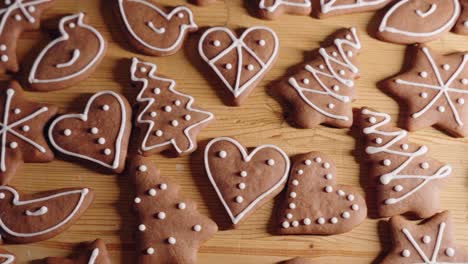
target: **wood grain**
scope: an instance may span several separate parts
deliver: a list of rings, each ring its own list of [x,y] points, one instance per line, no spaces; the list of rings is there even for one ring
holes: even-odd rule
[[[83,105],[83,96],[108,88],[123,93],[132,101],[136,92],[129,84],[129,59],[134,56],[157,63],[159,72],[176,80],[178,90],[191,94],[196,98],[196,104],[215,113],[217,121],[200,133],[201,149],[208,139],[220,136],[233,136],[249,147],[267,143],[277,144],[291,155],[317,150],[325,152],[335,159],[338,169],[338,182],[362,187],[362,194],[367,185],[366,175],[360,175],[360,154],[353,150],[362,143],[357,141],[356,130],[341,130],[324,127],[305,130],[293,128],[284,120],[282,107],[266,93],[268,84],[282,76],[288,68],[301,62],[308,53],[317,48],[322,40],[340,27],[355,26],[359,30],[364,47],[360,57],[362,77],[357,82],[358,100],[354,103],[355,107],[368,106],[387,112],[396,120],[399,112],[396,102],[377,88],[377,82],[398,72],[403,62],[405,47],[381,42],[370,37],[367,31],[371,31],[376,19],[372,13],[357,14],[321,20],[309,17],[284,16],[276,21],[264,21],[253,17],[242,0],[230,0],[205,7],[197,7],[190,5],[200,26],[224,25],[234,28],[262,25],[270,26],[278,33],[281,44],[279,59],[275,66],[242,107],[236,108],[224,106],[216,90],[205,78],[193,46],[198,34],[192,36],[184,50],[171,57],[157,58],[136,55],[128,45],[113,14],[110,0],[85,0],[75,1],[57,0],[55,6],[47,12],[42,31],[25,33],[19,42],[19,56],[24,69],[31,64],[39,49],[45,45],[52,35],[59,16],[82,11],[88,14],[88,21],[98,29],[110,43],[107,55],[97,72],[87,80],[67,90],[48,93],[28,93],[29,97],[41,101],[56,104],[64,111],[68,109],[79,110]],[[92,207],[71,229],[55,238],[41,243],[4,247],[18,255],[20,264],[50,256],[65,256],[71,253],[77,243],[102,238],[107,242],[114,263],[134,263],[134,245],[133,234],[136,224],[130,208],[132,192],[128,178],[124,175],[102,175],[74,163],[57,160],[49,164],[28,164],[22,167],[12,184],[27,193],[70,186],[87,186],[95,189],[97,198]],[[388,249],[390,239],[386,224],[382,220],[368,219],[359,227],[346,234],[328,237],[310,236],[272,236],[270,232],[273,201],[253,214],[238,230],[221,231],[201,248],[198,263],[219,263],[221,258],[224,264],[245,263],[276,263],[296,256],[311,257],[321,263],[370,263],[378,259],[382,249]],[[458,243],[468,248],[468,164],[465,160],[468,150],[468,139],[454,139],[432,128],[410,134],[413,142],[429,145],[433,157],[453,165],[454,172],[441,197],[443,208],[452,211],[457,230]],[[205,175],[199,151],[190,157],[171,159],[159,155],[152,157],[164,176],[172,178],[181,185],[185,196],[197,201],[201,211],[219,221],[225,220],[225,214]],[[445,53],[467,49],[467,38],[450,33],[429,46]],[[181,0],[162,0],[158,2],[171,5],[186,3]]]

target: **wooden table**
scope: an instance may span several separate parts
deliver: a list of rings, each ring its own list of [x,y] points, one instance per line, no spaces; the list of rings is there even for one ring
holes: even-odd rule
[[[222,87],[213,87],[205,80],[204,75],[189,59],[198,56],[194,49],[183,50],[173,56],[162,58],[146,57],[133,53],[116,21],[109,0],[57,0],[55,6],[44,15],[47,19],[41,31],[25,33],[19,42],[19,57],[22,65],[30,65],[38,52],[50,39],[57,21],[53,19],[65,14],[83,11],[87,13],[89,22],[102,32],[110,44],[106,57],[98,70],[89,79],[70,89],[56,92],[27,94],[36,100],[56,104],[63,110],[80,110],[84,104],[83,99],[74,104],[76,99],[101,90],[110,89],[121,92],[133,102],[136,92],[129,82],[129,59],[134,55],[158,64],[158,72],[176,80],[178,90],[191,94],[196,98],[196,104],[214,112],[217,120],[201,132],[199,139],[203,141],[220,136],[233,136],[247,146],[255,146],[266,143],[277,144],[290,155],[317,150],[325,152],[335,159],[338,169],[338,180],[342,183],[365,187],[368,181],[366,175],[360,175],[360,153],[354,152],[358,132],[322,127],[304,130],[293,128],[284,120],[281,105],[266,93],[266,86],[283,75],[286,69],[302,61],[304,55],[317,48],[322,40],[340,27],[355,26],[359,31],[364,46],[360,57],[362,77],[356,84],[358,98],[354,107],[368,106],[390,113],[395,120],[400,112],[396,102],[377,88],[376,82],[400,71],[406,47],[381,42],[371,38],[366,31],[374,13],[358,14],[322,20],[309,17],[284,16],[276,21],[265,21],[253,17],[242,0],[231,0],[207,7],[191,7],[200,26],[228,26],[232,28],[265,25],[274,29],[279,35],[281,46],[279,58],[275,66],[242,107],[234,108],[225,106],[215,92]],[[102,175],[74,163],[66,162],[59,159],[49,164],[28,164],[22,167],[11,184],[26,192],[34,192],[70,186],[87,186],[95,189],[97,196],[92,208],[69,230],[53,239],[35,244],[4,247],[18,255],[20,264],[50,256],[65,256],[71,253],[76,243],[102,238],[107,242],[114,263],[134,263],[134,240],[135,220],[130,208],[133,193],[126,175]],[[360,226],[347,234],[326,237],[312,236],[273,236],[266,231],[271,227],[272,201],[256,212],[237,230],[221,231],[201,248],[198,263],[274,263],[297,256],[312,257],[320,263],[370,263],[378,258],[383,248],[388,250],[391,240],[384,220],[368,219]],[[454,171],[449,184],[441,193],[442,208],[451,210],[456,226],[458,243],[468,248],[468,164],[465,160],[468,153],[468,140],[452,138],[434,129],[430,128],[411,134],[411,141],[430,146],[432,156],[453,166]],[[225,213],[207,179],[200,155],[201,148],[194,156],[172,159],[157,155],[152,158],[164,175],[181,184],[185,196],[198,202],[201,212],[221,220]],[[429,46],[446,53],[466,49],[468,38],[449,33]],[[184,0],[161,0],[169,5],[184,4]]]

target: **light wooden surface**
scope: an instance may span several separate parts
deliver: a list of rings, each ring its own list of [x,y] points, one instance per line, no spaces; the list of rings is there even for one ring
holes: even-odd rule
[[[257,19],[248,12],[243,0],[225,0],[227,2],[201,8],[190,5],[200,26],[213,26],[222,25],[234,28],[266,24],[278,33],[281,45],[279,58],[275,66],[242,107],[236,108],[224,106],[216,92],[220,87],[212,87],[193,61],[199,55],[189,47],[170,57],[160,58],[137,56],[159,64],[158,72],[177,80],[177,89],[195,96],[197,105],[214,112],[217,120],[202,132],[199,138],[203,141],[220,136],[233,136],[249,147],[267,143],[277,144],[291,155],[317,150],[325,152],[334,158],[338,167],[338,180],[342,183],[361,186],[363,194],[367,182],[366,175],[360,175],[360,153],[355,153],[356,132],[322,127],[315,129],[302,130],[294,128],[284,121],[282,108],[266,91],[267,84],[281,77],[286,69],[302,61],[304,54],[319,47],[319,42],[340,27],[353,26],[358,28],[364,47],[360,56],[362,78],[356,82],[358,98],[354,107],[368,106],[390,113],[395,120],[400,110],[395,101],[376,88],[377,82],[399,71],[403,60],[405,47],[381,42],[370,37],[366,30],[374,14],[357,14],[321,20],[309,17],[284,16],[274,22]],[[74,163],[57,160],[49,164],[26,164],[18,173],[11,184],[26,192],[34,192],[70,186],[86,186],[96,189],[96,199],[92,207],[71,229],[55,238],[41,243],[4,247],[18,255],[19,264],[53,255],[65,256],[71,253],[76,243],[102,238],[107,242],[114,263],[134,263],[134,248],[133,232],[135,228],[134,214],[129,210],[132,193],[127,176],[101,175]],[[310,257],[321,263],[371,263],[377,259],[383,247],[388,249],[391,237],[381,219],[367,219],[361,226],[346,234],[326,237],[310,236],[274,236],[268,233],[273,205],[272,201],[251,216],[239,230],[221,231],[200,249],[199,263],[267,263],[274,263],[297,256]],[[129,58],[136,55],[128,46],[112,12],[110,0],[56,0],[55,7],[46,13],[46,19],[84,10],[88,15],[88,21],[100,31],[110,43],[106,57],[96,73],[76,87],[57,92],[28,94],[34,99],[59,105],[63,109],[81,110],[84,101],[73,102],[80,96],[106,89],[122,92],[132,101],[136,91],[129,85]],[[453,165],[454,171],[449,184],[441,194],[442,208],[451,210],[456,226],[458,243],[468,248],[468,162],[465,161],[468,153],[468,139],[454,139],[431,128],[411,134],[411,141],[429,146],[433,157]],[[216,219],[222,219],[225,214],[206,177],[199,152],[190,157],[171,159],[159,155],[152,157],[165,176],[170,177],[182,186],[185,196],[197,201],[202,212]],[[26,33],[19,41],[19,56],[24,66],[28,66],[40,47],[47,44],[56,22],[45,22],[43,31]],[[429,45],[446,53],[468,48],[467,37],[449,34]],[[186,3],[182,0],[164,0],[159,2],[171,5]]]

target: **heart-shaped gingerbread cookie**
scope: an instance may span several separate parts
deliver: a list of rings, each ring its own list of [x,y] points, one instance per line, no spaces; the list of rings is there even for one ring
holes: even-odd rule
[[[205,150],[205,167],[209,178],[219,198],[227,211],[232,222],[235,225],[252,213],[256,209],[281,192],[286,182],[288,175],[290,163],[289,158],[286,153],[276,146],[272,145],[263,145],[258,147],[248,154],[245,148],[238,142],[230,138],[223,137],[212,140],[207,146]]]
[[[360,224],[367,217],[367,207],[364,198],[360,195],[356,189],[350,186],[336,184],[336,171],[335,166],[331,160],[323,154],[318,152],[311,152],[311,153],[299,156],[296,160],[292,167],[286,196],[278,216],[280,228],[278,233],[285,234],[304,234],[327,235],[337,234],[347,232]]]
[[[230,29],[222,27],[215,27],[206,31],[201,38],[199,44],[199,52],[203,60],[208,63],[211,68],[222,81],[227,88],[233,95],[233,104],[240,105],[257,84],[262,80],[266,73],[271,67],[277,57],[279,48],[279,41],[276,33],[266,27],[258,26],[247,29],[239,39]]]
[[[122,172],[125,166],[125,161],[131,129],[131,109],[127,101],[123,96],[111,91],[103,91],[95,94],[88,101],[83,113],[62,115],[53,121],[49,129],[48,137],[53,147],[62,154],[90,161],[118,173]]]

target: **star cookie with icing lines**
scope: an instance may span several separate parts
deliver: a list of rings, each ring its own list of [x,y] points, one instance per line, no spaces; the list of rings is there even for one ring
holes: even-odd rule
[[[37,30],[40,26],[40,19],[43,12],[51,7],[56,0],[5,0],[0,2],[0,73],[8,72],[18,72],[19,68],[16,52],[17,43],[22,33],[26,31]]]
[[[444,34],[450,31],[456,24],[460,14],[461,9],[459,0],[402,0],[396,2],[387,12],[383,18],[376,34],[378,38],[384,41],[402,44],[424,43],[438,39]]]
[[[360,122],[363,132],[366,159],[362,165],[370,167],[368,172],[371,183],[376,187],[376,200],[380,217],[388,217],[407,213],[411,213],[422,218],[430,216],[437,212],[440,208],[439,195],[440,189],[446,182],[452,171],[452,167],[428,156],[429,147],[411,143],[408,139],[408,131],[392,126],[390,115],[378,112],[365,107],[361,111],[361,118]]]
[[[0,249],[0,264],[16,264],[16,256],[13,254],[3,249]]]
[[[406,119],[406,126],[408,130],[413,131],[429,127],[434,125],[451,134],[458,137],[463,137],[468,136],[468,52],[463,52],[446,55],[439,55],[426,46],[423,45],[414,47],[412,67],[410,69],[388,80],[384,83],[385,89],[392,93],[394,97],[405,102],[408,108],[408,115]]]
[[[110,258],[108,254],[106,246],[103,240],[98,239],[93,242],[88,244],[78,256],[73,258],[53,257],[49,257],[45,259],[45,264],[111,264]]]
[[[354,13],[364,12],[377,10],[383,8],[393,0],[351,0],[353,1],[345,0],[320,0],[320,9],[317,15],[321,18],[326,18],[334,16],[347,14]]]
[[[8,184],[11,179],[16,173],[18,168],[23,162],[30,163],[43,163],[52,161],[54,158],[54,154],[50,149],[44,137],[43,132],[45,125],[57,112],[57,107],[50,105],[36,103],[26,100],[25,95],[20,86],[17,82],[11,81],[9,84],[3,84],[0,88],[0,100],[2,107],[0,107],[0,142],[0,185]]]
[[[124,170],[131,128],[131,108],[125,98],[121,95],[112,91],[102,91],[93,95],[88,101],[82,113],[77,113],[65,114],[58,117],[51,123],[48,132],[48,137],[54,149],[65,157],[70,157],[82,161],[90,162],[90,164],[99,166],[109,172],[120,173]]]
[[[310,0],[259,0],[258,9],[258,13],[261,18],[272,20],[278,18],[283,14],[306,15],[310,15],[312,8],[312,4]]]
[[[324,124],[340,128],[346,128],[351,126],[353,122],[352,103],[355,97],[355,81],[359,76],[359,69],[357,65],[357,57],[361,48],[359,37],[355,28],[341,29],[331,36],[333,42],[328,46],[320,48],[315,58],[303,64],[298,72],[285,78],[274,87],[272,91],[278,97],[286,102],[285,105],[291,109],[290,117],[295,125],[304,128],[313,128],[321,124]]]
[[[457,23],[453,29],[453,32],[457,33],[455,34],[468,35],[468,0],[460,0],[461,9],[462,9],[460,16],[458,19]]]
[[[228,96],[233,105],[238,106],[242,104],[253,90],[257,86],[274,64],[278,55],[279,45],[279,41],[276,33],[267,27],[259,26],[255,26],[245,30],[241,36],[237,37],[230,29],[223,27],[214,27],[207,30],[202,36],[199,42],[199,53],[202,58],[222,82],[228,91]]]
[[[184,41],[189,33],[197,30],[198,28],[194,21],[194,16],[191,10],[184,6],[177,6],[169,12],[163,8],[149,0],[118,0],[118,8],[117,12],[122,21],[127,36],[130,43],[135,49],[144,54],[155,56],[168,56],[176,53],[183,45]]]
[[[234,228],[236,228],[251,214],[267,202],[279,194],[285,186],[288,176],[290,164],[289,158],[285,152],[275,145],[262,145],[256,148],[249,153],[239,142],[231,138],[224,137],[216,138],[209,142],[205,149],[204,159],[206,172],[211,183],[220,200],[228,214]]]
[[[49,191],[32,195],[21,195],[15,188],[8,186],[0,186],[0,210],[2,213],[0,216],[0,233],[3,242],[14,244],[34,243],[52,238],[63,232],[76,222],[85,212],[91,204],[94,198],[94,193],[91,189],[85,188],[69,188]]]
[[[348,232],[363,222],[367,215],[367,207],[364,199],[356,188],[344,185],[338,185],[336,182],[336,169],[332,160],[321,152],[312,152],[297,157],[294,162],[291,169],[287,190],[278,215],[278,230],[280,234],[293,235],[330,235]]]
[[[163,263],[196,263],[197,252],[201,245],[213,236],[218,230],[216,223],[198,212],[196,204],[191,200],[182,197],[180,187],[176,184],[161,175],[157,167],[148,159],[136,155],[130,161],[128,167],[128,175],[135,184],[136,194],[133,202],[138,218],[135,230],[137,234],[137,245],[138,263],[142,264]]]
[[[28,78],[29,85],[32,89],[40,91],[49,91],[63,89],[72,86],[85,79],[95,71],[105,54],[107,44],[101,33],[94,28],[84,22],[85,16],[84,12],[72,15],[66,16],[61,19],[59,25],[61,36],[48,44],[39,54],[34,62]]]
[[[139,129],[138,143],[140,152],[145,156],[165,151],[169,151],[176,155],[186,155],[196,150],[197,146],[196,138],[201,129],[209,124],[215,118],[212,113],[193,107],[194,98],[188,95],[179,92],[174,89],[176,85],[174,80],[156,75],[157,67],[155,64],[138,60],[137,58],[133,58],[131,69],[131,77],[132,81],[140,90],[137,96],[136,100],[138,108],[135,122],[135,126]]]
[[[381,264],[407,264],[411,263],[432,264],[464,264],[468,263],[468,250],[456,245],[453,227],[453,223],[449,212],[445,211],[419,223],[407,220],[401,216],[395,216],[391,218],[389,222],[391,227],[393,240],[393,247],[389,254],[384,259]]]

